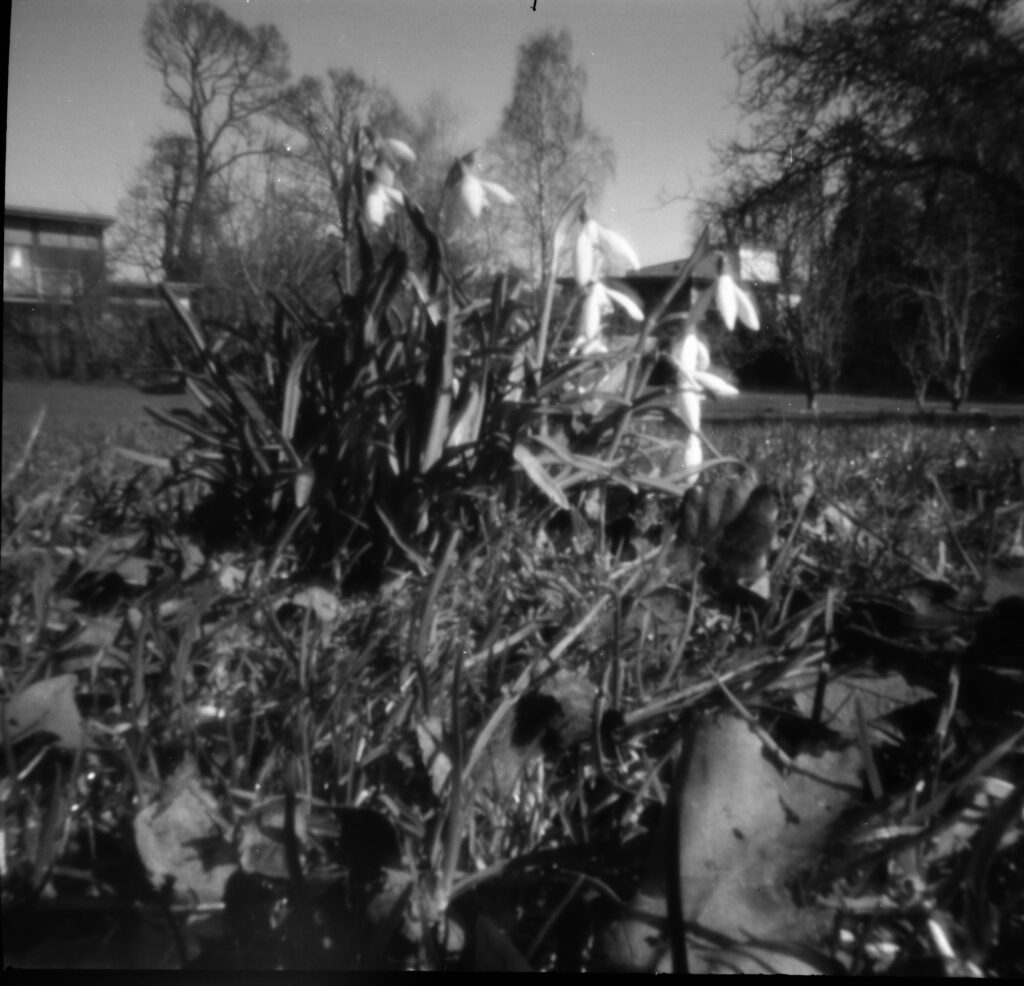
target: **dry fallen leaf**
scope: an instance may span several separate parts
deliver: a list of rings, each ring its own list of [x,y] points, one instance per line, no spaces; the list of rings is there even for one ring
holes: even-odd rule
[[[33,683],[13,697],[5,706],[3,710],[5,733],[9,742],[16,742],[33,734],[44,733],[53,735],[57,746],[64,749],[77,750],[84,748],[87,743],[87,735],[84,722],[75,701],[76,678],[75,674],[62,674]]]
[[[254,807],[239,824],[237,834],[240,864],[243,871],[273,878],[287,879],[289,875],[286,860],[285,833],[286,817],[286,805],[284,797],[273,797]],[[306,802],[297,799],[294,809],[294,821],[296,840],[304,849],[307,839],[309,809]]]
[[[761,739],[744,720],[730,714],[701,722],[692,732],[680,807],[678,851],[669,850],[668,825],[660,832],[636,896],[603,931],[599,943],[600,960],[605,969],[621,971],[669,971],[666,929],[667,867],[677,866],[687,924],[691,972],[731,971],[809,974],[822,971],[819,962],[809,955],[830,926],[831,914],[810,902],[806,877],[827,842],[829,827],[860,789],[860,754],[854,746],[816,756],[801,754],[785,774],[768,757]]]
[[[227,880],[238,868],[233,848],[227,837],[229,825],[221,818],[216,800],[202,785],[194,763],[187,760],[163,785],[160,795],[136,815],[134,825],[136,846],[151,882],[158,890],[170,883],[174,900],[184,904],[214,903],[222,901]]]

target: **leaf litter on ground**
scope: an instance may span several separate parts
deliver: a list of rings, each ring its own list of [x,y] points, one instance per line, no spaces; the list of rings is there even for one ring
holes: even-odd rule
[[[408,675],[415,592],[362,601],[279,575],[271,593],[253,578],[255,559],[233,556],[240,577],[200,592],[152,576],[185,568],[183,549],[126,543],[106,552],[43,503],[34,521],[56,538],[20,555],[18,572],[37,573],[44,554],[64,573],[71,557],[91,558],[85,570],[122,576],[118,591],[107,600],[76,571],[72,582],[40,575],[34,603],[21,573],[4,587],[5,682],[8,707],[37,685],[54,690],[57,725],[17,705],[6,742],[20,788],[5,787],[5,814],[65,782],[84,733],[81,698],[111,697],[90,712],[113,758],[102,776],[149,775],[166,742],[184,743],[199,755],[177,784],[173,776],[135,805],[114,782],[103,780],[87,815],[135,821],[136,853],[180,908],[204,899],[265,943],[248,962],[298,962],[301,886],[311,898],[309,928],[349,928],[345,941],[306,950],[340,966],[371,954],[378,964],[475,967],[592,968],[614,924],[603,909],[633,899],[660,954],[680,932],[668,926],[667,873],[680,875],[690,968],[763,968],[883,970],[902,952],[937,953],[935,932],[919,909],[933,901],[954,953],[1016,968],[999,946],[1020,927],[1002,872],[1018,873],[1020,736],[1011,728],[1022,668],[1013,659],[1020,596],[1008,588],[1020,572],[1013,551],[1017,514],[955,514],[957,537],[980,566],[995,517],[999,551],[963,625],[941,626],[948,603],[905,591],[919,575],[876,523],[868,496],[853,482],[838,501],[872,536],[815,527],[815,511],[784,516],[782,532],[796,550],[774,571],[768,609],[743,600],[727,606],[681,569],[657,605],[637,590],[632,563],[597,560],[581,540],[564,560],[562,541],[500,536],[473,579],[508,589],[494,638],[514,642],[487,652],[480,592],[455,567],[434,595],[430,648],[452,637],[469,653],[459,685],[460,725],[451,722],[452,650],[426,650],[427,680]],[[452,728],[463,729],[464,767],[498,707],[509,705],[476,758],[501,781],[467,813],[454,860],[453,904],[480,909],[438,940],[425,844],[449,806]],[[354,882],[337,875],[352,859],[313,819],[320,805],[367,809],[396,833],[397,852]],[[718,709],[691,734],[676,855],[668,850],[673,754],[686,716]],[[221,926],[217,938],[185,942],[187,956],[209,962],[217,944],[241,962],[237,934]],[[298,769],[292,831],[300,865],[289,864],[281,778]],[[849,809],[859,822],[847,856],[827,843]],[[87,829],[77,811],[61,822],[58,845],[77,846]],[[244,687],[216,692],[223,717],[197,714],[224,673]],[[915,529],[932,574],[943,529]],[[519,713],[533,702],[539,715],[526,744],[514,742]],[[60,611],[66,652],[40,649],[61,638],[37,633]],[[4,550],[5,574],[28,539],[24,524]],[[417,717],[417,688],[434,692],[435,718]],[[825,729],[801,751],[790,736],[810,723]],[[945,576],[958,594],[964,583],[951,547]],[[641,901],[644,861],[663,881]],[[343,884],[363,915],[328,900]],[[93,612],[58,608],[70,587]],[[622,724],[604,735],[601,705],[620,713]],[[828,631],[821,601],[832,586],[835,631]],[[909,872],[919,880],[910,912],[901,882]],[[355,939],[372,912],[373,946]],[[128,657],[128,666],[94,658],[113,649]],[[875,764],[877,787],[866,780],[865,752]],[[822,929],[834,917],[843,933],[831,939]],[[982,917],[973,901],[979,893],[990,902]],[[842,780],[840,794],[819,779]],[[239,906],[238,894],[266,908]]]

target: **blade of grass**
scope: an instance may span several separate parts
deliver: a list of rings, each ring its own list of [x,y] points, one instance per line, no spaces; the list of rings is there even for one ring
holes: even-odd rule
[[[5,490],[24,469],[28,462],[34,447],[39,437],[46,416],[47,405],[43,404],[40,409],[34,421],[20,456],[0,483],[0,490]]]

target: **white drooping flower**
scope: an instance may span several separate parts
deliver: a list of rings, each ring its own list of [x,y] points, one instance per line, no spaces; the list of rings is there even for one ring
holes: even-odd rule
[[[710,371],[710,356],[707,346],[694,331],[688,330],[680,343],[673,350],[672,358],[679,372],[681,390],[700,394],[709,393],[715,397],[729,397],[738,396],[739,392],[732,384]]]
[[[715,302],[723,321],[728,329],[734,329],[737,317],[749,328],[756,331],[761,327],[755,306],[745,291],[738,286],[726,267],[724,257],[720,256],[718,262],[718,274],[715,284]]]
[[[394,186],[397,173],[403,164],[416,162],[416,154],[406,142],[395,138],[385,137],[369,126],[364,126],[362,131],[365,135],[368,147],[371,152],[366,165],[373,169],[382,185],[389,187]]]
[[[601,335],[601,317],[613,309],[613,303],[619,306],[634,320],[643,320],[643,311],[633,298],[623,292],[609,287],[600,279],[601,273],[598,251],[606,261],[634,269],[640,266],[638,258],[631,245],[620,235],[602,227],[582,210],[580,216],[582,227],[576,241],[574,253],[574,277],[578,286],[587,291],[581,309],[577,336],[570,350],[571,354],[590,355],[607,352],[607,347]]]
[[[608,263],[621,265],[627,270],[637,269],[641,265],[636,252],[626,239],[619,234],[602,227],[583,210],[581,214],[582,228],[576,240],[574,255],[574,274],[577,285],[583,288],[598,276],[596,251],[600,251]]]
[[[453,189],[457,221],[468,216],[476,220],[489,205],[491,197],[504,204],[513,204],[516,198],[506,189],[498,183],[479,178],[473,171],[475,163],[475,152],[471,152],[455,161],[446,179],[446,188]]]
[[[710,356],[707,346],[697,334],[692,322],[688,319],[682,338],[672,347],[671,358],[679,373],[678,411],[688,430],[684,448],[684,462],[687,467],[699,465],[704,458],[699,433],[701,425],[701,405],[708,393],[717,398],[737,396],[739,392],[733,385],[710,371]],[[694,475],[689,483],[697,481]]]
[[[383,183],[374,172],[367,172],[367,186],[364,203],[364,218],[367,225],[372,231],[380,230],[384,225],[388,216],[392,214],[396,207],[404,204],[404,197],[401,191]]]
[[[601,320],[603,315],[613,310],[615,305],[620,306],[632,320],[642,320],[643,312],[634,300],[625,293],[609,287],[600,281],[593,281],[589,286],[581,308],[577,335],[570,350],[570,354],[591,355],[607,352],[607,347],[601,335]]]

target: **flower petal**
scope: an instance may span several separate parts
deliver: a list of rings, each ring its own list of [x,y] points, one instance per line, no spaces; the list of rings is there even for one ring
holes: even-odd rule
[[[587,233],[586,225],[577,237],[574,253],[574,276],[578,286],[584,287],[593,279],[594,261],[593,242]]]
[[[737,313],[736,286],[730,274],[721,272],[717,279],[715,287],[716,304],[723,321],[728,329],[734,329]]]
[[[760,329],[760,321],[755,307],[750,297],[740,288],[736,285],[735,290],[735,296],[737,307],[737,313],[740,321],[746,325],[752,330],[756,331]]]
[[[384,138],[383,142],[386,146],[389,152],[401,161],[412,162],[416,162],[416,155],[408,144],[398,139],[390,138]]]
[[[599,243],[608,258],[622,265],[628,270],[637,269],[641,266],[636,252],[626,239],[619,234],[600,226],[598,232]]]
[[[631,297],[623,292],[618,291],[607,287],[603,287],[607,297],[617,304],[634,320],[641,321],[644,317],[643,311]]]
[[[378,230],[383,227],[389,211],[389,201],[385,195],[384,186],[374,181],[366,195],[364,205],[364,219],[371,230]]]
[[[716,397],[734,397],[739,395],[738,389],[720,377],[714,374],[698,370],[693,372],[693,377],[698,384]]]
[[[396,206],[404,204],[404,196],[400,190],[384,185],[374,179],[367,194],[364,206],[364,218],[372,230],[378,230],[383,226],[386,219],[394,210]]]
[[[581,309],[579,325],[579,335],[588,342],[599,338],[601,329],[601,314],[606,302],[603,285],[598,282],[591,285]]]
[[[683,390],[678,393],[678,406],[680,415],[688,428],[692,431],[700,430],[701,410],[701,395],[694,390]]]
[[[673,360],[679,371],[690,378],[697,368],[699,340],[695,334],[687,333],[682,340],[673,350]]]
[[[468,173],[463,175],[457,186],[458,200],[463,210],[475,219],[480,218],[485,202],[485,194],[483,184],[473,175]]]
[[[492,195],[504,204],[512,204],[516,201],[515,196],[501,185],[492,181],[482,180],[478,180],[480,185],[484,188],[489,195]]]

